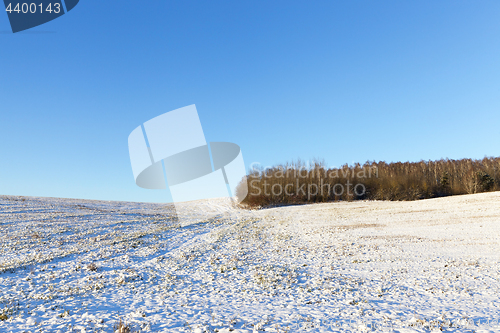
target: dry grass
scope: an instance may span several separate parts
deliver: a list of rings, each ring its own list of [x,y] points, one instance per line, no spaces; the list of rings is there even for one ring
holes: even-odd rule
[[[114,327],[115,332],[120,333],[133,333],[133,332],[129,324],[124,323],[120,317],[119,323]]]
[[[98,266],[94,263],[93,262],[89,264],[86,267],[87,270],[90,271],[94,272],[98,270]]]

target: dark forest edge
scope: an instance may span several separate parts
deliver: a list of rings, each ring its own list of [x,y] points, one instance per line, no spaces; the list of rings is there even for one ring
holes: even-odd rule
[[[446,159],[435,161],[405,162],[390,163],[382,162],[367,162],[363,164],[344,165],[339,168],[327,168],[325,162],[315,161],[307,164],[300,160],[264,169],[254,167],[247,176],[248,194],[241,204],[248,208],[260,208],[276,206],[341,201],[368,200],[390,200],[395,201],[424,199],[455,195],[479,193],[500,190],[500,157],[486,157],[481,160],[465,159],[454,160]],[[244,188],[241,183],[236,192],[240,196]]]

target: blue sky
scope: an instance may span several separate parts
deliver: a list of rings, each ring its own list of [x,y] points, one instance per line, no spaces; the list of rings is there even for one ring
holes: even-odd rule
[[[329,166],[368,161],[414,161],[445,158],[477,158],[500,155],[500,1],[168,1],[152,0],[143,2],[82,0],[76,8],[60,18],[25,32],[11,34],[6,13],[0,15],[0,194],[156,202],[170,201],[166,191],[141,189],[135,185],[128,155],[127,137],[136,126],[162,113],[195,103],[208,141],[228,141],[240,144],[247,167],[254,161],[266,166],[296,159],[324,158]]]

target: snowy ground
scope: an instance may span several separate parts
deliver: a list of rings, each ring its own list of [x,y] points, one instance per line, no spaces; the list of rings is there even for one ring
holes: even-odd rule
[[[0,332],[113,332],[120,319],[135,332],[365,332],[369,331],[392,332],[500,332],[500,192],[491,193],[409,202],[363,202],[322,204],[276,208],[256,211],[242,211],[219,200],[199,204],[187,218],[191,224],[181,225],[173,219],[172,208],[166,205],[43,198],[0,196]],[[205,205],[220,213],[207,221],[202,213]]]

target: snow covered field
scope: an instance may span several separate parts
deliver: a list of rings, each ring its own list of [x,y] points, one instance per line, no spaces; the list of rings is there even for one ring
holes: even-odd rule
[[[169,205],[43,198],[0,196],[0,332],[114,332],[120,320],[133,332],[365,332],[369,331],[394,332],[500,332],[500,192],[409,202],[363,202],[319,204],[248,211],[237,209],[220,200],[197,203],[187,225],[176,223]],[[202,212],[207,207],[219,214],[206,221]],[[122,326],[121,332],[130,332]]]

